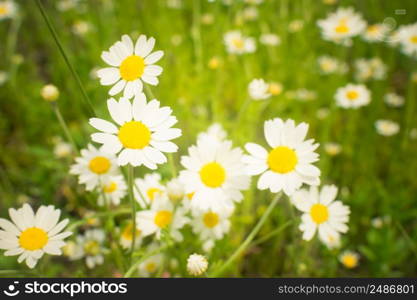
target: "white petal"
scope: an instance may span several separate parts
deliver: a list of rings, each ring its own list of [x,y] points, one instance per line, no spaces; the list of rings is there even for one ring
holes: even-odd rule
[[[109,95],[113,96],[121,92],[125,86],[126,85],[126,81],[125,80],[121,80],[115,84],[109,91]]]
[[[155,51],[155,52],[146,57],[144,61],[146,65],[148,65],[152,64],[156,62],[163,56],[164,52],[160,50],[159,51]]]
[[[97,118],[90,118],[89,123],[92,126],[98,130],[99,130],[106,133],[116,134],[118,131],[117,127],[113,124],[105,120]]]

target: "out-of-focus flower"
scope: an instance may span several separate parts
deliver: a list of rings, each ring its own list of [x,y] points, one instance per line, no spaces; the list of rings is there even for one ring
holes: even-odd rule
[[[76,35],[83,36],[89,32],[91,31],[92,27],[91,23],[81,20],[76,20],[72,26],[72,30]]]
[[[135,179],[135,187],[134,191],[135,199],[137,200],[141,207],[145,207],[150,204],[151,204],[154,199],[160,195],[166,193],[166,188],[161,183],[161,177],[159,173],[148,173],[150,174],[145,174],[143,179],[139,178]]]
[[[166,187],[166,191],[170,200],[175,203],[176,203],[183,199],[185,195],[185,191],[183,183],[177,178],[173,178],[172,180],[167,183]]]
[[[249,83],[248,90],[249,94],[252,99],[257,100],[264,100],[270,97],[271,95],[269,91],[269,85],[262,79],[254,79]]]
[[[351,251],[345,251],[339,256],[339,260],[346,268],[351,269],[357,267],[359,260],[359,254],[355,252]]]
[[[222,62],[219,58],[215,56],[210,59],[208,63],[208,67],[213,70],[215,70],[219,68],[221,66]]]
[[[283,85],[281,83],[277,82],[270,82],[268,86],[268,91],[272,96],[276,96],[281,94],[283,90]]]
[[[324,144],[324,148],[327,154],[329,154],[330,156],[334,156],[339,155],[342,149],[341,145],[337,143],[331,142],[329,142]]]
[[[254,38],[244,36],[241,32],[236,30],[237,31],[231,31],[227,32],[224,36],[224,42],[226,46],[226,48],[229,53],[236,54],[240,54],[251,53],[255,52],[256,48],[256,44]]]
[[[214,18],[213,14],[209,13],[206,13],[201,16],[201,20],[202,24],[206,25],[210,25],[213,24],[214,20]]]
[[[76,243],[80,245],[82,249],[82,253],[81,257],[85,257],[87,267],[91,269],[98,265],[103,264],[104,260],[104,255],[109,251],[103,245],[105,238],[105,232],[100,229],[90,229],[85,232],[84,235],[78,235],[76,239]]]
[[[400,128],[399,124],[393,121],[389,120],[378,120],[375,122],[375,126],[378,134],[385,136],[391,136],[395,135],[399,132]]]
[[[244,9],[243,8],[242,15],[244,20],[249,21],[253,21],[257,19],[259,14],[257,8],[253,6],[249,7],[248,7]]]
[[[374,24],[367,27],[365,31],[362,34],[362,38],[366,41],[373,43],[374,42],[380,42],[385,40],[387,35],[390,31],[390,27],[386,24],[382,23],[377,23],[379,24]]]
[[[133,224],[134,223],[130,222],[125,225],[121,231],[120,236],[120,242],[121,246],[125,249],[130,249],[132,244],[133,236]],[[142,231],[136,228],[135,233],[135,247],[139,246],[142,240],[141,232]]]
[[[4,71],[0,71],[0,86],[2,86],[8,79],[8,73]]]
[[[12,18],[16,15],[17,11],[17,6],[14,1],[8,0],[4,1],[0,1],[0,21],[4,19],[11,18]]]
[[[371,100],[370,95],[370,91],[363,85],[348,84],[345,86],[340,88],[336,91],[335,98],[338,106],[345,108],[352,108],[356,109],[362,106],[365,106],[369,104]]]
[[[187,262],[187,270],[189,274],[194,276],[198,276],[202,274],[206,271],[208,267],[208,263],[207,259],[203,256],[198,254],[193,254],[188,257]]]
[[[115,205],[119,205],[121,200],[127,193],[127,186],[124,179],[122,175],[118,175],[114,176],[111,176],[103,178],[100,183],[100,187],[103,191],[99,194],[98,201],[98,205],[108,205],[112,204]]]
[[[138,267],[139,275],[145,277],[149,277],[156,274],[161,267],[162,267],[163,259],[163,255],[159,253],[158,253],[144,260]],[[146,249],[148,253],[155,251],[158,247],[156,243],[152,243]]]
[[[356,80],[361,81],[366,81],[372,79],[377,80],[381,80],[386,77],[387,67],[380,58],[376,57],[375,58],[367,59],[362,58],[355,61],[355,70],[356,68],[355,76]]]
[[[288,27],[288,31],[292,33],[298,32],[302,30],[304,26],[304,21],[302,20],[293,20],[289,23]]]
[[[42,98],[47,101],[49,102],[53,102],[57,100],[59,96],[59,90],[55,85],[51,84],[46,84],[48,85],[43,86],[40,93]]]
[[[276,46],[280,44],[281,42],[281,40],[279,36],[275,34],[271,33],[265,33],[261,35],[259,39],[261,44],[263,44],[269,46]]]
[[[55,144],[54,149],[53,151],[55,156],[58,158],[62,158],[69,157],[72,153],[72,148],[71,144],[68,143],[61,140]]]
[[[346,63],[342,62],[335,58],[331,56],[325,55],[318,57],[318,63],[320,70],[321,74],[331,74],[335,73],[340,74],[344,74],[348,71],[348,67]]]
[[[403,53],[412,57],[417,58],[417,23],[412,23],[414,24],[404,25],[400,26],[397,32],[397,36]]]
[[[384,100],[387,105],[393,107],[399,107],[403,106],[405,101],[403,96],[401,96],[395,93],[388,93],[384,95]]]

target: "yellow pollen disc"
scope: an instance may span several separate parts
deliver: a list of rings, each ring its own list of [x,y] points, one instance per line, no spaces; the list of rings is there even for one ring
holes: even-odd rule
[[[172,212],[165,210],[160,210],[162,211],[158,211],[156,215],[155,214],[154,222],[158,227],[163,228],[164,228],[169,225],[172,221]]]
[[[102,174],[107,173],[111,166],[110,160],[107,158],[102,156],[98,156],[90,160],[89,165],[89,169],[94,173],[98,174]]]
[[[269,93],[271,93],[273,95],[277,95],[281,94],[282,90],[282,87],[280,85],[275,83],[271,83],[270,85],[269,83],[268,89]]]
[[[127,81],[131,81],[135,80],[139,78],[143,75],[145,66],[144,60],[141,56],[132,55],[123,60],[120,66],[120,74],[121,78]]]
[[[347,33],[349,32],[349,28],[346,23],[346,20],[340,20],[338,26],[335,27],[335,31],[338,33],[343,34],[343,33]]]
[[[8,11],[6,7],[4,6],[0,6],[0,15],[4,15],[8,13]]]
[[[378,32],[378,26],[376,25],[372,25],[368,27],[367,31],[372,34],[374,34]]]
[[[212,212],[207,212],[209,213],[205,213],[203,217],[203,221],[206,227],[212,228],[216,226],[219,222],[219,218],[217,214]]]
[[[137,121],[131,121],[122,125],[119,130],[118,136],[120,141],[125,148],[136,149],[142,149],[146,147],[149,143],[151,139],[151,132],[148,127],[141,122]]]
[[[313,220],[316,224],[320,224],[328,220],[328,209],[325,205],[317,203],[312,206],[310,210],[310,214]]]
[[[190,193],[186,194],[186,195],[188,199],[188,200],[192,200],[193,196],[194,196],[195,192]]]
[[[279,146],[270,151],[267,161],[269,167],[272,171],[283,174],[293,171],[297,165],[298,159],[295,151],[285,146]]]
[[[410,38],[411,43],[416,44],[417,44],[417,35],[415,35]]]
[[[132,224],[128,224],[124,229],[122,233],[122,238],[126,240],[131,241],[133,238],[133,226]],[[141,232],[140,230],[136,229],[135,233],[137,238],[138,237],[139,237]]]
[[[357,91],[352,90],[350,91],[349,91],[346,93],[346,97],[350,100],[352,101],[357,99],[359,97],[359,93]]]
[[[244,47],[244,43],[242,39],[234,39],[233,38],[232,43],[235,47],[239,49],[243,49]]]
[[[348,254],[347,254],[342,257],[342,263],[348,268],[352,268],[356,267],[357,263],[357,259],[354,255]]]
[[[98,242],[94,240],[90,240],[92,241],[87,241],[84,245],[84,249],[85,253],[89,254],[90,255],[96,255],[100,253],[100,247]]]
[[[48,240],[48,236],[46,232],[42,229],[36,227],[32,227],[25,230],[20,234],[19,238],[19,242],[20,246],[26,250],[32,251],[41,249],[47,244]]]
[[[219,163],[215,162],[210,162],[212,163],[208,163],[202,167],[199,173],[202,181],[205,185],[209,187],[214,188],[221,186],[224,182],[226,178],[226,174],[225,170]]]
[[[152,201],[154,200],[157,193],[162,193],[162,191],[158,188],[151,188],[147,190],[147,194],[148,198]]]
[[[151,273],[155,272],[157,267],[155,263],[154,262],[150,262],[146,264],[145,268],[147,272]]]
[[[110,184],[103,187],[103,191],[106,193],[114,193],[112,192],[116,191],[117,187],[117,184],[114,182],[111,182]]]

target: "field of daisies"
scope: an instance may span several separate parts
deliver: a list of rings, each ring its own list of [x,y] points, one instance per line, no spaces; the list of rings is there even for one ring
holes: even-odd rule
[[[417,276],[417,8],[414,0],[389,1],[363,0],[59,0],[0,0],[0,277],[386,277]]]

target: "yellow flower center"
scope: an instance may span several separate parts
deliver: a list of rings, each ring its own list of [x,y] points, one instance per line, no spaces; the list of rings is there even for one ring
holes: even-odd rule
[[[126,240],[131,241],[133,238],[133,226],[130,222],[124,229],[122,233],[122,238]],[[141,233],[142,232],[138,229],[135,230],[136,237],[139,237]]]
[[[298,160],[297,155],[295,151],[285,146],[279,146],[270,151],[267,161],[269,168],[275,172],[283,174],[290,172],[294,170],[297,164]]]
[[[162,193],[162,190],[158,188],[151,188],[147,190],[147,195],[148,197],[152,202],[155,198],[156,194],[158,194]]]
[[[373,25],[369,26],[367,30],[368,32],[368,33],[372,34],[376,34],[378,31],[379,27],[376,25]]]
[[[417,44],[417,35],[413,35],[410,39],[411,43],[416,44]]]
[[[6,15],[8,12],[8,10],[6,6],[4,5],[0,5],[0,15]]]
[[[123,60],[123,61],[120,66],[120,74],[121,78],[127,81],[131,81],[135,80],[139,78],[143,75],[145,66],[144,59],[141,57],[136,55],[132,55]]]
[[[84,250],[86,254],[94,256],[99,254],[100,252],[100,246],[98,242],[94,240],[89,240],[91,241],[87,241],[84,245]]]
[[[328,220],[329,215],[328,213],[328,209],[325,205],[317,203],[312,206],[310,210],[310,214],[313,220],[316,224],[320,224]]]
[[[145,268],[147,272],[151,273],[155,272],[157,267],[155,262],[150,262],[146,264]]]
[[[281,94],[282,90],[282,86],[279,84],[275,83],[271,83],[270,85],[269,83],[268,89],[269,93],[273,95],[277,95]]]
[[[219,163],[215,162],[210,162],[212,163],[208,163],[202,167],[199,173],[202,181],[205,185],[212,188],[216,188],[221,186],[224,182],[226,178],[226,174],[225,170]]]
[[[103,191],[106,193],[114,193],[112,192],[116,191],[117,187],[117,184],[114,182],[111,182],[110,184],[103,187]]]
[[[46,232],[42,229],[36,227],[32,227],[25,230],[20,234],[19,238],[19,242],[20,246],[26,250],[32,251],[41,249],[47,244],[48,240],[48,236]]]
[[[347,20],[343,19],[341,21],[340,19],[338,26],[336,26],[335,31],[338,33],[342,34],[347,33],[349,32],[349,28],[346,23],[346,21]]]
[[[160,210],[162,211],[158,211],[156,215],[155,214],[154,222],[158,227],[163,228],[164,228],[169,225],[172,221],[172,212],[165,210]]]
[[[356,267],[357,263],[357,259],[355,255],[349,254],[345,254],[342,258],[342,262],[344,266],[348,268],[352,268]]]
[[[219,222],[219,218],[217,214],[213,212],[206,212],[203,217],[203,221],[206,227],[212,228],[216,226]]]
[[[146,147],[149,143],[151,138],[151,132],[148,127],[141,122],[137,121],[131,121],[122,125],[119,131],[118,136],[120,141],[125,148],[136,149],[142,149]]]
[[[239,49],[243,49],[244,47],[244,43],[242,39],[237,38],[232,40],[232,44],[237,48]]]
[[[93,172],[97,174],[102,174],[107,173],[111,166],[111,163],[109,159],[105,157],[101,156],[98,156],[90,160],[89,165],[89,169]]]
[[[351,90],[352,91],[348,91],[346,94],[346,97],[351,101],[352,101],[356,100],[359,96],[359,93],[357,91]]]
[[[194,196],[195,192],[191,192],[191,193],[186,194],[188,200],[192,200],[193,196]]]

